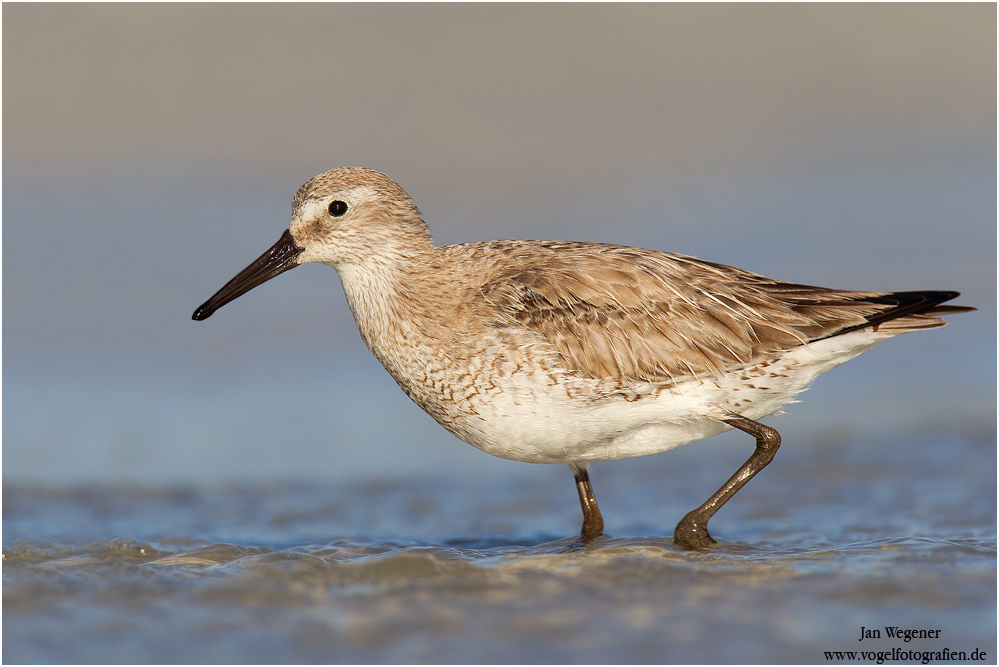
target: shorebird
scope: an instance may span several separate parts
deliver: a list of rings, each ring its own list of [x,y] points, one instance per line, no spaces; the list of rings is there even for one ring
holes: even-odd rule
[[[897,334],[945,325],[938,316],[975,309],[941,304],[960,295],[954,291],[882,292],[845,291],[783,282],[747,271],[678,254],[601,243],[515,240],[436,246],[418,209],[400,185],[378,171],[347,166],[320,174],[302,186],[294,198],[291,222],[281,239],[195,311],[192,319],[205,320],[223,305],[294,266],[317,261],[336,269],[363,341],[408,396],[450,433],[488,454],[523,462],[568,464],[574,476],[583,514],[581,537],[587,541],[603,533],[603,521],[588,474],[589,463],[657,453],[735,428],[755,437],[754,453],[714,495],[680,521],[673,534],[677,546],[701,550],[714,542],[706,527],[715,512],[772,460],[781,442],[777,430],[755,420],[779,411],[819,375]]]

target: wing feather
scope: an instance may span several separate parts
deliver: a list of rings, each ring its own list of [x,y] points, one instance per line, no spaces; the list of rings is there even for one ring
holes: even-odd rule
[[[899,293],[893,294],[836,290],[777,281],[750,272],[681,255],[594,243],[519,242],[515,265],[500,267],[481,289],[483,296],[501,312],[502,326],[523,327],[546,338],[574,370],[594,378],[613,378],[627,385],[635,382],[672,383],[691,377],[710,377],[765,359],[802,344],[868,326],[900,332],[946,324],[934,316],[967,309],[937,304],[958,295],[952,292]]]

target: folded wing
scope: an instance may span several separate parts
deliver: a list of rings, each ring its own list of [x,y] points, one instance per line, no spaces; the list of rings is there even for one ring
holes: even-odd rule
[[[562,355],[570,367],[590,377],[614,379],[629,384],[639,381],[659,384],[713,376],[776,356],[789,348],[871,326],[896,333],[945,325],[938,315],[974,310],[966,307],[938,305],[959,295],[953,291],[887,293],[844,291],[776,281],[754,273],[685,256],[611,245],[554,242],[534,245],[518,268],[495,277],[483,287],[483,295],[501,310],[505,325],[523,327],[544,336]]]

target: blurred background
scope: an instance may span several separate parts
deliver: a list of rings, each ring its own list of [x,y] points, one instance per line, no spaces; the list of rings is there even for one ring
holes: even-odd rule
[[[292,195],[312,175],[343,164],[377,168],[395,179],[415,198],[439,244],[498,238],[549,238],[603,241],[685,253],[791,281],[864,290],[958,289],[978,313],[955,317],[946,329],[904,336],[829,374],[774,423],[789,442],[833,443],[853,430],[898,436],[935,429],[993,438],[996,418],[996,8],[993,4],[789,5],[6,4],[3,12],[3,482],[46,485],[301,481],[318,482],[460,473],[467,479],[511,475],[526,479],[542,468],[493,459],[455,440],[407,400],[360,342],[334,271],[314,264],[283,275],[229,305],[205,323],[191,321],[193,310],[275,241],[289,222]]]

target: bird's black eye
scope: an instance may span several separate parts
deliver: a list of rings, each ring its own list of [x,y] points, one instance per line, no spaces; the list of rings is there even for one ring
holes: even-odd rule
[[[331,216],[335,217],[339,217],[343,215],[348,211],[348,205],[344,201],[338,200],[333,200],[329,205],[328,209]]]

